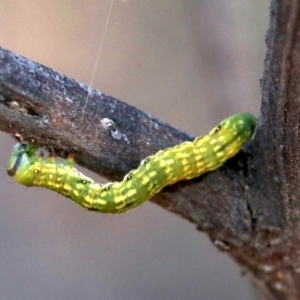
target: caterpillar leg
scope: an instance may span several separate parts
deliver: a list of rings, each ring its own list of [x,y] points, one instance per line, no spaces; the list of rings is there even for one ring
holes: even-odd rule
[[[63,164],[66,166],[73,167],[74,167],[75,159],[75,152],[73,151],[74,152],[70,152],[67,158],[64,162]]]

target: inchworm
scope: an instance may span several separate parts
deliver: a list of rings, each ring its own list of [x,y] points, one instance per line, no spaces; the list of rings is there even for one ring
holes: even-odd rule
[[[17,182],[26,186],[41,186],[55,191],[67,197],[87,209],[105,213],[119,213],[124,212],[141,204],[159,192],[162,188],[181,180],[187,180],[218,168],[227,160],[235,155],[252,136],[256,126],[256,119],[251,113],[239,113],[224,120],[207,135],[197,138],[192,142],[187,142],[159,151],[155,154],[142,160],[138,168],[129,172],[121,182],[115,182],[104,184],[100,184],[79,172],[74,166],[74,160],[72,155],[62,163],[58,163],[51,157],[45,160],[37,154],[38,147],[24,143],[19,143],[15,145],[8,164],[7,171]]]

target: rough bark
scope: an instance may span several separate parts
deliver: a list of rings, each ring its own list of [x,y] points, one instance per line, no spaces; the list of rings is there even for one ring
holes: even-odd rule
[[[202,230],[208,233],[217,246],[228,253],[251,273],[262,299],[300,299],[300,247],[299,233],[300,197],[299,172],[300,150],[299,140],[300,46],[299,42],[300,26],[299,2],[295,0],[272,0],[270,26],[267,36],[267,53],[262,84],[262,106],[255,137],[237,156],[230,160],[217,171],[187,182],[181,182],[165,189],[152,200],[164,208],[189,220]],[[0,129],[37,145],[54,148],[56,152],[63,156],[71,149],[75,149],[77,162],[112,180],[118,180],[131,169],[137,167],[141,159],[159,150],[194,138],[145,113],[118,100],[89,88],[49,69],[3,49],[0,49]]]
[[[251,156],[248,166],[248,175],[246,179],[251,195],[247,202],[251,211],[252,223],[252,232],[249,244],[239,249],[232,255],[250,270],[260,291],[261,299],[300,299],[300,254],[299,250],[300,200],[299,168],[300,154],[299,126],[300,66],[300,18],[299,1],[287,0],[281,1],[273,0],[271,5],[269,30],[267,34],[267,53],[263,78],[261,82],[262,92],[262,102],[260,115],[255,138],[249,149]]]

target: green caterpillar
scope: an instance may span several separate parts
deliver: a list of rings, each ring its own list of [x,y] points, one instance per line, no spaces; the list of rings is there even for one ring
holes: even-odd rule
[[[166,186],[181,180],[187,180],[218,168],[227,160],[235,155],[252,136],[256,125],[256,118],[248,113],[240,113],[225,119],[206,136],[198,137],[192,142],[185,142],[174,147],[162,150],[142,160],[138,168],[129,172],[121,182],[115,182],[104,184],[97,183],[74,168],[74,160],[72,155],[62,163],[57,164],[53,156],[44,160],[41,155],[37,155],[38,148],[32,145],[21,143],[16,144],[10,158],[7,169],[8,175],[12,176],[17,182],[26,186],[41,186],[55,191],[71,199],[85,208],[104,213],[119,213],[124,212],[141,204],[157,193]]]

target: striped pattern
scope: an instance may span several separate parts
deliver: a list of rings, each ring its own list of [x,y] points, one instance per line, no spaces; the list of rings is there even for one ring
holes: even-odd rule
[[[72,155],[63,163],[57,164],[53,157],[44,160],[36,154],[38,149],[32,145],[19,143],[15,147],[10,158],[7,170],[9,175],[21,184],[28,186],[41,186],[55,191],[71,199],[80,205],[88,209],[104,213],[120,213],[139,205],[153,196],[166,186],[181,180],[187,180],[218,168],[228,159],[235,155],[252,136],[256,125],[256,118],[248,113],[240,113],[224,120],[206,136],[196,138],[193,142],[185,142],[174,147],[162,150],[144,159],[138,168],[128,173],[121,182],[108,183],[103,185],[95,182],[78,171],[74,166],[74,161]]]

